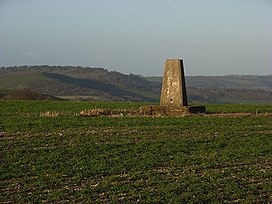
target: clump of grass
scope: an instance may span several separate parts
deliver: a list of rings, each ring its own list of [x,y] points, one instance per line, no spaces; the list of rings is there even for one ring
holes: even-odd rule
[[[45,111],[47,112],[42,112],[40,113],[40,117],[54,117],[61,116],[65,116],[73,114],[72,112],[68,111]]]
[[[108,109],[93,109],[89,110],[84,110],[79,112],[79,115],[82,116],[86,116],[90,117],[97,116],[108,116],[112,114],[112,112]]]

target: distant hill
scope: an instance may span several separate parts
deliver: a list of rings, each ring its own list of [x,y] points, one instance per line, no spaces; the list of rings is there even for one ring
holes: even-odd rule
[[[0,96],[1,90],[8,89],[21,90],[28,89],[29,91],[45,95],[57,96],[65,99],[82,100],[109,101],[159,101],[161,87],[162,77],[144,77],[132,74],[127,75],[114,71],[109,71],[103,68],[98,68],[67,66],[53,66],[44,65],[40,66],[25,66],[0,68]],[[272,103],[272,76],[238,75],[232,75],[228,76],[190,76],[186,77],[187,90],[188,94],[189,102],[204,103]]]
[[[109,71],[103,68],[90,68],[66,66],[67,67],[57,66],[50,66],[44,65],[42,66],[29,66],[0,68],[0,88],[19,89],[24,89],[26,88],[32,91],[44,94],[57,96],[70,99],[90,100],[107,101],[158,101],[159,93],[157,89],[157,85],[140,76],[129,74],[131,75],[126,75],[113,71]]]
[[[203,103],[255,103],[272,104],[272,92],[265,91],[263,90],[241,89],[231,89],[227,88],[223,89],[217,88],[204,88],[188,87],[187,90],[188,99],[190,102]]]
[[[187,87],[208,88],[212,88],[233,89],[252,89],[256,90],[258,89],[266,91],[271,91],[272,89],[272,75],[261,76],[257,75],[229,75],[225,76],[186,76],[186,83]],[[162,77],[146,77],[146,79],[152,82],[156,83],[161,84],[162,80]]]

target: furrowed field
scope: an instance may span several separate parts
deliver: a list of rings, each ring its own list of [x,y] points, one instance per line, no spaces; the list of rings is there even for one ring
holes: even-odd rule
[[[272,197],[272,105],[207,105],[207,109],[210,114],[175,117],[143,117],[125,114],[136,111],[143,103],[110,103],[76,102],[12,101],[0,101],[0,203],[66,203],[75,202],[90,203],[94,202],[101,203],[247,203],[272,203]],[[78,113],[83,110],[89,110],[95,108],[104,108],[112,110],[121,109],[129,110],[120,115],[108,116],[82,117]],[[45,112],[56,113],[49,117]]]

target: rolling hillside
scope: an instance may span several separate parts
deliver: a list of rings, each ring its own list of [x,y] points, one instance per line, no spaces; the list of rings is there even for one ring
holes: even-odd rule
[[[17,89],[24,89],[26,88],[32,91],[44,94],[57,96],[70,99],[109,101],[157,101],[159,97],[159,92],[157,92],[157,85],[140,76],[132,75],[125,75],[115,71],[111,72],[102,68],[94,68],[72,67],[71,66],[65,67],[56,66],[50,67],[46,65],[42,66],[35,66],[27,67],[29,66],[2,68],[0,70],[0,88]]]
[[[27,89],[33,92],[60,97],[65,99],[82,100],[109,101],[159,101],[162,77],[144,77],[132,74],[127,75],[114,71],[109,71],[103,68],[76,67],[70,66],[53,66],[44,65],[40,66],[27,66],[0,68],[0,87],[2,90],[9,89],[22,90]],[[245,75],[241,76],[235,75],[229,76],[190,76],[186,77],[189,102],[214,103],[272,103],[272,76],[261,76]]]
[[[271,91],[272,89],[272,75],[263,76],[253,75],[228,75],[226,76],[186,76],[186,83],[188,87],[207,88],[233,89],[247,89],[258,90],[256,89],[267,91]],[[147,77],[146,79],[154,83],[161,84],[162,78],[163,77]]]

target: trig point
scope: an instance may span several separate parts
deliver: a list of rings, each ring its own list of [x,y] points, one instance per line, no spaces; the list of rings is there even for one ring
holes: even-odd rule
[[[183,60],[179,59],[167,59],[165,63],[164,75],[162,85],[160,104],[162,106],[171,106],[173,107],[188,106],[186,88],[185,81],[185,77],[183,65]]]
[[[179,59],[167,59],[165,63],[164,77],[163,78],[161,94],[160,102],[160,106],[151,105],[149,106],[144,106],[140,107],[140,114],[145,115],[168,115],[177,116],[186,114],[199,113],[206,113],[206,106],[188,106],[186,87],[184,69],[183,64],[183,60]]]

